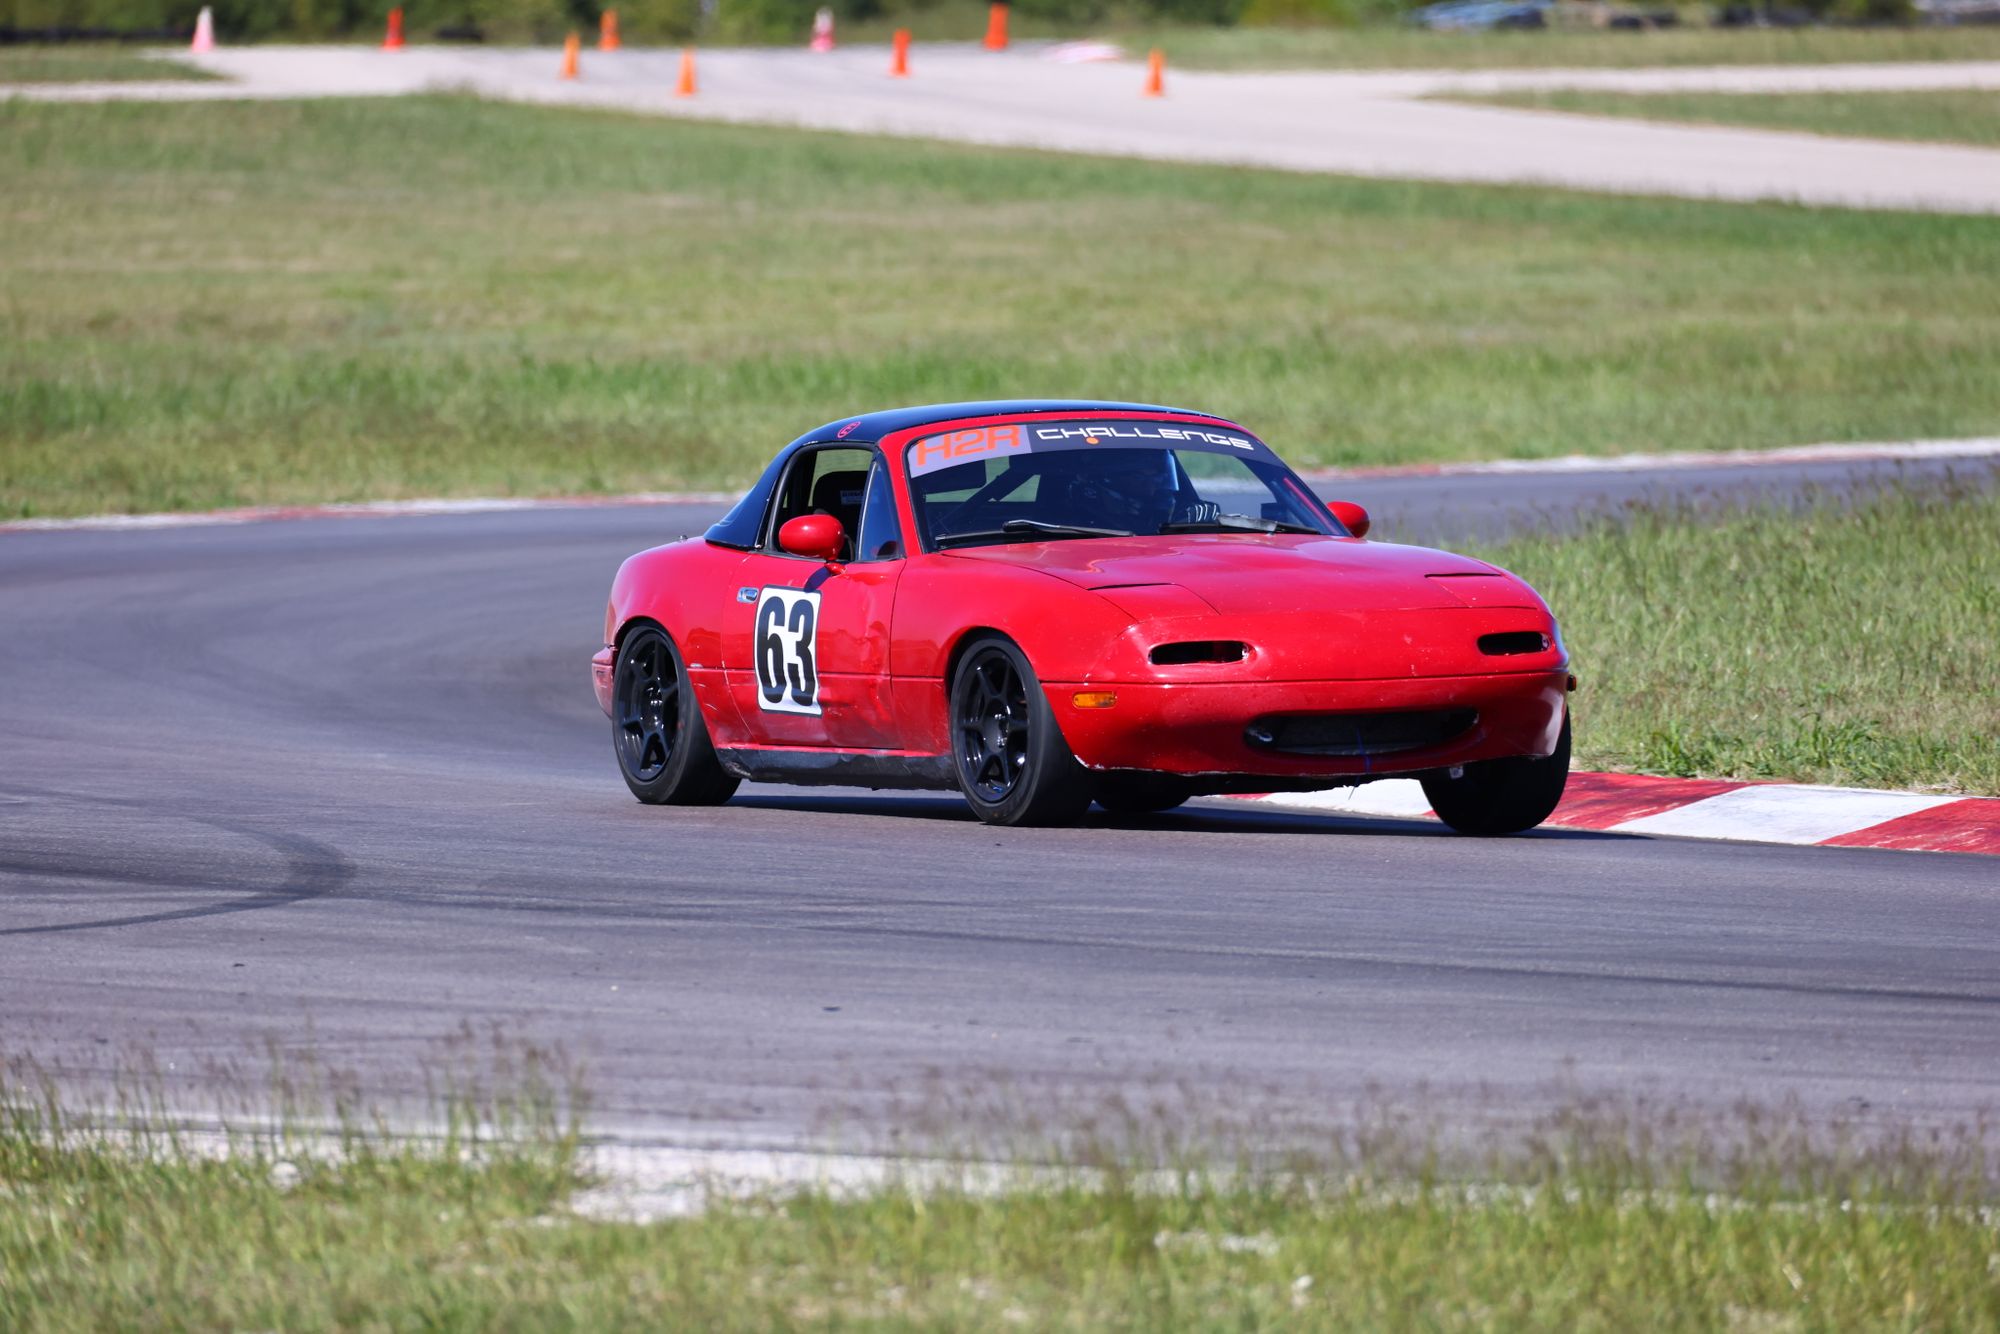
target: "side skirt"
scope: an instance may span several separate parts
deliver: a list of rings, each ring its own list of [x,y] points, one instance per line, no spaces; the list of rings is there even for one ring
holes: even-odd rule
[[[717,748],[716,755],[723,768],[734,776],[752,781],[813,785],[853,786],[874,789],[953,789],[957,786],[950,756],[899,752],[860,752],[808,749],[750,748]]]

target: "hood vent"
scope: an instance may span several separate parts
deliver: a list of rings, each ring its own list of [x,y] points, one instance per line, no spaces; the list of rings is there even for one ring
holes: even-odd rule
[[[1230,663],[1242,661],[1247,654],[1247,645],[1240,641],[1205,640],[1173,642],[1159,645],[1151,649],[1150,660],[1155,665],[1181,665],[1199,663]]]
[[[1498,656],[1536,654],[1547,650],[1550,646],[1547,637],[1540,631],[1525,630],[1520,631],[1489,633],[1478,638],[1477,645],[1482,653]]]

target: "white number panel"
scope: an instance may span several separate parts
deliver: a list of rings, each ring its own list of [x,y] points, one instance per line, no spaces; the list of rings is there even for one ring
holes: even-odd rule
[[[763,711],[811,715],[822,713],[818,697],[817,634],[821,594],[768,585],[759,592],[753,638],[759,690],[758,703]]]

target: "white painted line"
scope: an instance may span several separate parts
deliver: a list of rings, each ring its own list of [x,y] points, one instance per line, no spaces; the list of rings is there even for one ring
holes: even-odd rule
[[[1273,794],[1255,799],[1264,804],[1319,813],[1415,818],[1430,816],[1431,806],[1416,779],[1382,779],[1355,787],[1337,788],[1318,792]]]
[[[1779,843],[1812,844],[1961,799],[1957,797],[1900,792],[1772,784],[1750,786],[1717,795],[1671,810],[1613,826],[1614,832]]]
[[[127,515],[113,514],[66,518],[33,518],[0,522],[0,531],[150,530],[254,523],[283,519],[314,518],[432,517],[569,508],[618,508],[673,504],[729,504],[740,498],[739,492],[657,492],[591,497],[426,499],[290,506],[269,506],[213,511]]]
[[[1123,60],[1125,54],[1123,48],[1108,42],[1085,40],[1058,43],[1042,51],[1042,59],[1061,64],[1073,64]]]
[[[1311,482],[1366,476],[1470,476],[1502,474],[1622,472],[1795,463],[2000,458],[2000,437],[1854,444],[1821,444],[1754,451],[1682,452],[1591,456],[1308,471],[1301,474]],[[211,511],[97,515],[68,518],[34,518],[0,521],[0,531],[141,530],[251,523],[290,518],[428,516],[521,511],[536,509],[734,503],[741,492],[691,491],[538,498],[420,499],[289,506],[260,506]]]
[[[1013,1189],[1101,1183],[1101,1173],[1085,1168],[1063,1168],[990,1159],[953,1160],[918,1157],[892,1157],[813,1150],[684,1148],[634,1144],[598,1143],[585,1149],[587,1164],[601,1184],[576,1193],[569,1208],[578,1216],[600,1220],[645,1222],[701,1214],[711,1201],[748,1198],[766,1194],[816,1190],[837,1198],[856,1198],[893,1188],[923,1194],[951,1188],[991,1197]],[[1162,1174],[1161,1188],[1172,1183]]]
[[[1683,451],[1605,456],[1573,455],[1534,459],[1514,459],[1444,464],[1434,468],[1423,465],[1383,470],[1428,475],[1560,474],[1771,465],[1784,463],[1918,461],[2000,457],[2000,438],[1969,438],[1949,440],[1804,445],[1763,450]],[[1364,475],[1373,470],[1364,467],[1308,476]]]
[[[704,1148],[622,1142],[612,1139],[582,1146],[582,1165],[599,1180],[569,1196],[567,1208],[531,1220],[537,1226],[557,1226],[568,1218],[644,1224],[699,1215],[714,1202],[751,1200],[812,1190],[842,1200],[895,1191],[915,1197],[951,1191],[987,1198],[1031,1190],[1103,1190],[1115,1179],[1101,1167],[1017,1159],[884,1156],[812,1149]],[[77,1144],[98,1143],[169,1161],[221,1161],[248,1156],[269,1167],[269,1183],[284,1192],[301,1181],[300,1160],[339,1168],[349,1157],[348,1130],[307,1126],[267,1117],[232,1117],[225,1125],[188,1125],[170,1117],[91,1130],[72,1125]],[[1405,1208],[1424,1199],[1447,1198],[1475,1206],[1499,1200],[1531,1201],[1540,1189],[1474,1178],[1427,1183],[1392,1178],[1377,1185],[1366,1198],[1380,1207]],[[1218,1188],[1246,1178],[1294,1185],[1349,1178],[1336,1164],[1304,1165],[1248,1178],[1225,1158],[1198,1171],[1199,1179]],[[1201,1248],[1269,1254],[1268,1235],[1160,1230],[1152,1240],[1156,1249]],[[1184,1168],[1150,1168],[1116,1174],[1120,1187],[1150,1195],[1173,1196],[1187,1188]],[[441,1151],[445,1137],[439,1130],[389,1131],[367,1143],[390,1148],[415,1144]],[[504,1140],[488,1125],[459,1149],[460,1161],[478,1163],[483,1149]],[[1712,1213],[1752,1207],[1734,1197],[1708,1192],[1700,1201]],[[1635,1201],[1692,1199],[1670,1191],[1626,1190],[1620,1198]],[[2000,1209],[1968,1206],[1963,1213],[1983,1227],[1993,1227]]]

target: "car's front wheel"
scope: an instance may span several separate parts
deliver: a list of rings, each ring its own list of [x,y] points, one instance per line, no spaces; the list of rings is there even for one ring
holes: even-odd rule
[[[711,805],[727,801],[741,781],[721,769],[683,662],[672,640],[656,626],[640,625],[626,634],[616,660],[613,695],[613,740],[620,771],[635,798],[648,804]]]
[[[1073,822],[1089,806],[1092,794],[1088,776],[1066,744],[1045,695],[1025,655],[1010,640],[990,635],[968,646],[953,675],[950,697],[953,756],[960,787],[973,811],[985,823],[1000,825],[1053,825]]]
[[[1452,829],[1469,835],[1492,836],[1518,833],[1539,825],[1553,813],[1563,794],[1569,770],[1571,747],[1571,725],[1566,713],[1554,753],[1544,758],[1515,757],[1465,764],[1456,778],[1448,771],[1436,771],[1422,778],[1423,790],[1437,816]]]

